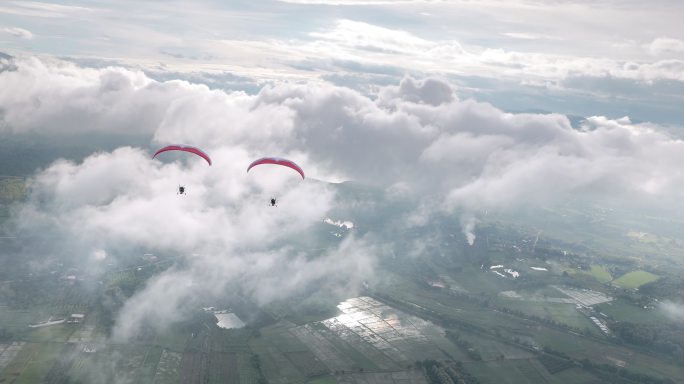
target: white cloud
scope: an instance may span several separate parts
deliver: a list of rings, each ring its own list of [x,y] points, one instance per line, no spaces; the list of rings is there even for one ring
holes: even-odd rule
[[[646,199],[666,204],[684,197],[684,143],[667,135],[655,125],[632,123],[628,118],[613,120],[602,117],[590,117],[581,129],[574,129],[565,115],[509,114],[485,103],[457,98],[449,84],[439,79],[415,80],[407,77],[399,85],[385,87],[373,98],[345,88],[319,83],[278,83],[264,87],[256,96],[218,91],[180,81],[156,82],[139,72],[121,68],[85,69],[58,61],[31,59],[14,61],[17,69],[0,72],[0,124],[5,132],[31,132],[57,138],[84,133],[135,133],[153,143],[188,142],[208,150],[214,162],[212,166],[192,157],[166,164],[150,158],[149,150],[128,146],[92,155],[77,164],[59,160],[30,179],[30,196],[17,218],[23,230],[54,233],[67,240],[55,245],[54,253],[78,255],[96,264],[103,254],[108,261],[135,248],[178,254],[188,267],[170,270],[150,281],[146,288],[125,304],[118,321],[117,334],[123,338],[135,332],[140,323],[181,317],[187,301],[202,293],[217,294],[226,287],[235,287],[261,303],[300,293],[315,283],[334,292],[354,292],[362,280],[371,276],[384,239],[352,236],[317,257],[283,243],[333,215],[334,192],[321,182],[300,180],[297,174],[265,168],[248,175],[244,170],[252,159],[270,154],[295,159],[314,179],[351,179],[388,188],[394,196],[423,196],[404,218],[420,226],[433,211],[476,213],[483,209],[513,207],[558,202],[570,196],[604,196]],[[473,241],[475,217],[463,216],[464,233]],[[188,188],[188,196],[176,196],[175,189],[180,182]],[[279,208],[268,207],[268,198],[277,193]],[[151,306],[163,294],[164,303]]]
[[[436,2],[433,0],[278,0],[285,3],[300,4],[308,4],[333,5],[348,5],[346,6],[356,5],[360,6],[367,5],[396,5],[416,3],[425,3]]]
[[[586,56],[575,56],[538,52],[516,51],[499,48],[465,47],[456,40],[427,40],[402,30],[385,28],[361,22],[340,19],[333,27],[325,31],[310,33],[317,41],[291,46],[288,50],[289,54],[300,52],[303,57],[311,56],[344,59],[369,65],[398,67],[409,73],[417,70],[427,73],[492,77],[526,81],[551,82],[556,83],[568,77],[575,76],[610,77],[647,81],[662,79],[684,81],[683,60],[639,61],[641,62]],[[533,35],[526,34],[527,39]]]
[[[684,322],[684,304],[676,302],[670,301],[663,301],[658,306],[659,310],[663,312],[667,317],[678,322]]]
[[[531,33],[519,32],[509,32],[502,35],[516,39],[533,40],[539,39],[544,37],[541,36],[536,34]]]
[[[0,30],[3,32],[17,38],[25,39],[29,40],[33,39],[33,34],[29,31],[25,29],[16,27],[7,27]]]
[[[684,52],[684,41],[677,39],[666,37],[660,37],[653,40],[647,47],[650,53],[654,55],[660,55],[678,53]]]
[[[0,13],[12,14],[21,16],[51,18],[66,18],[66,17],[93,13],[94,9],[86,7],[67,5],[55,4],[33,1],[10,1],[0,6]]]
[[[446,82],[434,79],[416,81],[406,77],[399,86],[385,87],[375,100],[348,89],[317,83],[298,85],[285,83],[265,86],[257,96],[219,91],[179,81],[155,82],[140,73],[119,68],[83,69],[71,64],[30,59],[20,62],[18,71],[6,71],[0,74],[0,85],[14,91],[0,93],[4,129],[17,132],[141,132],[158,143],[183,142],[205,145],[210,151],[228,146],[254,155],[277,152],[294,156],[316,176],[395,182],[404,177],[421,179],[435,175],[423,173],[422,167],[433,167],[436,175],[456,164],[461,165],[448,181],[438,181],[461,194],[490,175],[507,174],[532,178],[541,171],[556,173],[556,161],[560,167],[577,166],[578,178],[569,178],[565,186],[592,183],[612,174],[630,174],[641,167],[630,167],[625,160],[645,160],[634,156],[659,156],[650,146],[678,147],[680,142],[647,125],[597,117],[589,119],[586,131],[574,130],[564,115],[507,114],[487,104],[470,100],[460,101]],[[608,172],[600,167],[593,172],[578,172],[590,161],[605,161],[614,166],[622,162],[626,172]],[[517,169],[518,165],[530,167],[539,166],[537,171]],[[507,178],[501,176],[496,183],[503,183]]]
[[[53,250],[53,255],[81,255],[80,268],[114,258],[124,257],[134,249],[152,250],[159,255],[180,255],[185,266],[161,273],[122,306],[114,332],[116,339],[134,336],[141,325],[152,323],[161,328],[183,318],[189,300],[199,296],[208,299],[219,297],[226,289],[239,290],[261,304],[303,293],[312,285],[325,281],[320,289],[344,296],[356,293],[362,280],[371,277],[376,258],[372,245],[350,236],[337,248],[333,248],[317,257],[283,244],[319,222],[330,208],[332,195],[323,184],[302,182],[296,178],[279,177],[266,183],[257,176],[245,174],[244,165],[250,158],[237,148],[215,148],[213,166],[190,160],[186,166],[176,163],[162,164],[140,149],[124,147],[109,153],[93,154],[81,163],[57,162],[30,180],[31,200],[24,205],[18,217],[20,229],[69,240]],[[272,193],[277,193],[281,203],[278,208],[270,208],[266,202]],[[188,187],[187,196],[176,196],[175,189],[179,181]]]

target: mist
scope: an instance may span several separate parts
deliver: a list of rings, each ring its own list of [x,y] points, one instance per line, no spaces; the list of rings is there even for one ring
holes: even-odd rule
[[[296,247],[288,244],[327,219],[355,222],[374,220],[391,229],[424,226],[433,215],[452,215],[461,222],[463,240],[473,245],[480,212],[564,203],[569,197],[590,199],[607,197],[665,205],[682,197],[684,144],[653,123],[634,123],[627,117],[615,121],[601,116],[588,117],[577,130],[564,114],[506,113],[492,105],[471,99],[460,100],[457,87],[440,78],[405,79],[372,95],[323,82],[265,84],[256,95],[218,90],[180,80],[154,81],[139,71],[116,67],[93,69],[54,59],[16,58],[0,74],[0,133],[15,135],[36,135],[51,140],[67,140],[75,135],[123,135],[134,139],[130,145],[113,144],[86,154],[55,160],[33,171],[27,181],[28,197],[16,207],[11,223],[19,235],[50,239],[50,257],[68,260],[98,277],[109,264],[149,252],[175,258],[179,263],[153,277],[118,309],[112,337],[118,341],[133,337],[145,323],[163,329],[186,317],[198,298],[211,303],[229,291],[238,292],[262,305],[320,289],[338,299],[356,294],[364,281],[381,278],[376,266],[393,241],[378,228],[344,228],[344,239],[322,251],[308,251],[306,242]],[[345,212],[333,182],[345,180],[370,186],[401,203],[401,214],[368,218],[379,210],[351,208]],[[291,158],[303,167],[309,178],[302,182],[294,172],[258,168],[247,174],[246,167],[254,158],[269,155]],[[170,155],[151,160],[152,148],[171,143],[184,143],[204,148],[214,160],[212,167],[197,158]],[[278,209],[267,207],[270,196],[278,195]],[[187,197],[175,194],[177,185],[187,186]]]

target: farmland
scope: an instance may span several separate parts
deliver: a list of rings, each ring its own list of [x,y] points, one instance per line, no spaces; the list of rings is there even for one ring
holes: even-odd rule
[[[640,270],[636,271],[630,272],[614,280],[612,283],[617,286],[625,288],[638,288],[643,285],[657,280],[658,276],[652,273],[645,271]]]
[[[0,379],[16,382],[111,382],[115,377],[134,382],[153,383],[377,383],[382,384],[433,383],[434,377],[444,374],[481,383],[592,383],[610,377],[615,366],[628,375],[644,375],[649,381],[684,378],[681,362],[651,345],[639,345],[619,339],[629,325],[674,327],[671,334],[677,333],[677,324],[658,310],[655,299],[627,287],[661,282],[634,264],[618,264],[553,248],[565,246],[537,236],[540,232],[492,223],[487,242],[468,246],[456,244],[447,229],[434,238],[436,245],[419,258],[401,255],[411,242],[426,234],[417,229],[398,239],[393,258],[380,261],[381,276],[366,281],[361,292],[333,299],[314,291],[259,306],[246,295],[226,293],[227,300],[219,304],[198,298],[178,320],[161,327],[143,327],[125,343],[112,337],[117,307],[104,307],[103,302],[120,303],[144,288],[149,279],[166,268],[183,268],[182,261],[171,257],[160,260],[140,257],[108,267],[99,276],[89,276],[73,266],[54,264],[51,271],[33,276],[14,264],[20,279],[8,279],[0,288],[0,336]],[[68,317],[73,313],[86,315],[81,321],[31,328],[27,325]],[[330,236],[329,231],[321,231],[320,236]],[[611,332],[613,325],[623,333]]]
[[[7,201],[11,201],[16,200],[21,198],[25,195],[26,191],[25,182],[24,178],[20,177],[10,176],[6,176],[0,175],[0,202]]]

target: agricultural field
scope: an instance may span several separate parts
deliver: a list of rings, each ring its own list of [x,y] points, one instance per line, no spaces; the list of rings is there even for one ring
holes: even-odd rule
[[[182,354],[165,349],[163,349],[152,381],[156,384],[167,384],[176,383],[180,384],[180,363],[181,365]]]
[[[265,377],[270,381],[281,382],[304,381],[310,378],[328,373],[328,368],[312,353],[308,347],[304,344],[291,332],[297,325],[284,321],[261,329],[258,337],[252,338],[249,342],[250,349],[257,357],[252,357],[253,361],[258,363]]]
[[[9,342],[5,343],[0,343],[0,372],[2,372],[14,359],[21,350],[25,344],[24,342]]]
[[[338,382],[335,378],[334,376],[329,375],[325,375],[323,376],[317,377],[309,380],[308,382],[307,380],[307,384],[337,384]]]
[[[613,277],[607,267],[603,265],[591,264],[588,270],[579,269],[575,268],[565,265],[557,265],[557,270],[562,273],[565,272],[570,275],[576,277],[581,276],[585,276],[590,277],[602,284],[607,283],[613,280]]]
[[[27,341],[36,342],[66,342],[74,332],[76,330],[77,326],[73,324],[68,324],[61,324],[30,329],[23,338]]]
[[[164,331],[157,334],[155,342],[163,348],[170,351],[177,352],[182,352],[185,348],[186,343],[190,335],[181,327],[177,325],[173,325]]]
[[[511,360],[479,362],[465,363],[464,366],[483,383],[518,383],[553,384],[582,384],[594,382],[598,382],[595,376],[579,368],[573,367],[569,367],[557,372],[550,372],[545,365],[536,359],[521,359],[519,360]]]
[[[466,369],[483,382],[490,383],[549,383],[549,373],[540,363],[535,360],[525,359],[519,360],[486,361],[465,363]]]
[[[28,330],[27,325],[41,318],[39,314],[35,311],[25,310],[15,310],[4,307],[0,307],[0,323],[4,329],[5,328],[14,333],[22,333]]]
[[[25,182],[24,178],[20,177],[8,176],[4,176],[0,175],[0,202],[5,201],[10,201],[20,199],[25,195],[26,191]]]
[[[480,305],[476,305],[457,296],[451,295],[442,290],[428,289],[406,281],[396,280],[394,284],[383,288],[383,293],[392,299],[410,306],[420,303],[420,311],[441,314],[457,320],[462,323],[464,328],[458,331],[484,356],[487,350],[481,339],[490,340],[501,344],[499,338],[515,339],[540,348],[547,347],[562,352],[579,361],[585,358],[597,363],[615,365],[623,362],[628,370],[662,378],[675,378],[684,377],[684,368],[671,359],[665,359],[637,352],[627,347],[617,345],[607,341],[598,341],[604,338],[584,337],[561,330],[529,322],[514,316],[509,316]],[[612,298],[597,291],[565,287],[561,287],[563,292],[588,305],[610,306]],[[498,334],[497,338],[483,335],[473,337],[476,333],[471,330],[473,325],[484,331]],[[505,344],[514,351],[503,353],[505,360],[515,359],[515,347]],[[529,352],[518,349],[529,355],[518,358],[531,358]]]
[[[409,262],[385,273],[387,278],[369,283],[362,296],[344,300],[336,307],[328,302],[311,300],[303,306],[293,300],[275,303],[258,309],[267,318],[257,324],[246,315],[244,329],[220,329],[204,311],[162,330],[145,331],[131,343],[117,344],[107,339],[107,313],[98,306],[97,298],[78,291],[78,284],[70,285],[54,278],[42,305],[30,304],[23,312],[0,306],[0,325],[13,334],[10,342],[0,343],[0,382],[41,382],[49,375],[53,382],[110,382],[115,376],[129,381],[160,384],[190,382],[248,384],[276,383],[327,384],[339,383],[390,384],[429,383],[422,370],[424,361],[437,361],[462,367],[462,371],[484,383],[596,383],[598,379],[577,362],[583,359],[661,378],[683,378],[684,370],[675,360],[615,343],[615,335],[604,336],[587,316],[603,317],[586,306],[617,320],[634,322],[667,321],[650,311],[634,305],[624,291],[602,283],[613,280],[608,268],[599,261],[572,269],[572,277],[559,273],[557,265],[569,266],[563,262],[545,262],[506,250],[496,253],[496,263],[521,272],[519,278],[498,276],[486,267],[467,265],[446,268],[450,260],[432,260],[424,266]],[[117,271],[103,274],[103,288],[128,287],[133,294],[141,281],[141,273],[122,264]],[[41,328],[27,328],[28,324],[71,313],[87,314],[82,324],[62,324]],[[632,272],[617,280],[635,280]],[[608,263],[610,270],[622,270]]]
[[[613,278],[608,270],[605,266],[592,264],[588,273],[589,275],[593,277],[601,283],[605,283],[610,282]]]
[[[59,355],[61,354],[64,348],[64,343],[25,343],[12,360],[0,374],[0,382],[6,381],[17,383],[30,383],[41,382],[51,369]]]
[[[512,303],[508,301],[503,303],[506,307],[519,310],[526,314],[532,315],[551,320],[580,330],[589,329],[596,334],[600,334],[600,330],[593,324],[585,314],[577,310],[575,303],[534,302],[519,301]]]
[[[622,288],[629,288],[636,289],[645,284],[651,282],[658,280],[658,276],[652,273],[646,271],[640,270],[630,272],[614,280],[613,280],[612,284]]]
[[[670,323],[673,321],[670,318],[666,317],[662,310],[654,309],[645,309],[642,307],[637,306],[623,299],[618,299],[612,302],[601,304],[595,307],[596,310],[602,312],[611,317],[620,321],[651,324],[656,323]]]
[[[584,306],[591,306],[603,303],[612,301],[614,299],[608,295],[601,292],[590,290],[592,289],[579,289],[567,287],[557,286],[553,286],[564,294],[570,297],[578,303]]]
[[[417,361],[427,359],[468,358],[462,351],[445,337],[444,330],[429,322],[407,314],[369,297],[359,297],[344,301],[338,307],[342,314],[332,318],[303,325],[298,325],[284,321],[262,329],[259,337],[250,340],[250,347],[259,357],[261,368],[269,382],[281,383],[292,382],[330,382],[333,376],[325,376],[330,371],[339,382],[373,382],[386,383],[401,382],[414,373],[405,370]],[[482,350],[485,355],[500,356],[502,346],[495,342]],[[379,372],[395,372],[385,374]]]
[[[404,384],[408,383],[415,384],[427,384],[428,382],[423,373],[417,370],[405,370],[407,371],[367,373],[361,372],[343,374],[336,377],[338,384]],[[315,382],[318,384],[332,384],[336,381],[325,381],[323,382]]]
[[[348,300],[337,306],[344,314],[324,321],[321,323],[336,336],[352,346],[372,361],[378,361],[383,360],[375,358],[372,349],[367,348],[368,344],[396,363],[400,365],[409,364],[421,359],[442,359],[446,356],[434,346],[431,339],[443,335],[443,331],[430,322],[406,314],[369,297],[361,297]],[[386,369],[391,367],[390,362],[383,362],[382,366],[387,365]]]
[[[684,367],[675,363],[674,361],[637,352],[625,347],[598,340],[582,337],[555,330],[544,328],[540,328],[528,335],[533,338],[542,346],[548,346],[577,360],[588,359],[593,362],[602,364],[615,365],[623,363],[627,369],[660,378],[684,377]]]

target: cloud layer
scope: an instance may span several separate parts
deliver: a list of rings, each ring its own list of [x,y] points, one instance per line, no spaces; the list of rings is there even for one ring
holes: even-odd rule
[[[0,31],[15,37],[18,38],[30,40],[33,39],[33,34],[29,31],[25,29],[16,27],[7,27],[0,30]]]
[[[114,62],[130,68],[140,68],[160,79],[169,79],[169,73],[182,73],[183,78],[203,81],[217,88],[247,90],[255,93],[262,84],[274,81],[314,81],[323,79],[372,94],[381,86],[396,83],[407,74],[419,78],[437,76],[456,81],[479,98],[494,101],[500,108],[511,111],[543,110],[578,115],[606,115],[617,119],[627,111],[637,120],[684,125],[681,112],[684,63],[681,22],[682,4],[672,0],[658,0],[647,4],[634,1],[603,0],[599,2],[535,0],[497,1],[401,1],[315,0],[269,1],[260,3],[175,1],[174,7],[152,2],[141,3],[128,0],[96,3],[76,0],[67,5],[38,2],[8,2],[0,7],[0,23],[13,27],[0,32],[0,50],[15,54],[49,54],[96,66]],[[130,7],[137,7],[136,15],[130,15]]]
[[[314,286],[343,296],[353,294],[363,280],[372,278],[378,258],[384,254],[382,243],[388,240],[374,237],[372,228],[364,235],[350,235],[324,251],[311,252],[291,242],[321,223],[339,203],[332,187],[311,179],[302,183],[295,172],[271,168],[254,169],[249,175],[244,168],[255,158],[270,154],[295,159],[312,179],[353,180],[387,189],[388,194],[407,194],[418,198],[411,225],[421,225],[432,212],[466,212],[462,219],[465,234],[471,242],[477,213],[485,209],[554,203],[570,198],[599,196],[645,199],[664,203],[682,197],[684,143],[652,124],[633,124],[628,117],[613,120],[598,116],[588,118],[579,130],[560,114],[508,114],[491,105],[458,97],[458,89],[441,79],[416,80],[407,76],[399,84],[382,88],[373,98],[350,89],[319,82],[265,85],[256,95],[216,90],[182,81],[155,82],[142,73],[115,67],[88,69],[56,60],[20,59],[0,73],[0,135],[36,134],[54,138],[106,133],[132,135],[150,143],[150,148],[124,146],[112,151],[97,152],[78,162],[57,161],[30,178],[30,195],[16,219],[21,230],[30,233],[50,233],[64,240],[56,243],[55,254],[75,255],[95,266],[110,258],[147,250],[178,256],[184,262],[148,281],[147,287],[126,302],[118,319],[115,336],[125,338],[134,335],[142,323],[168,323],[181,317],[192,297],[217,297],[230,286],[262,304],[304,292]],[[215,164],[210,167],[199,158],[169,155],[163,161],[149,159],[152,147],[174,142],[193,144],[209,151]],[[278,209],[267,207],[268,197],[276,194],[280,202]],[[174,193],[178,183],[188,187],[188,196],[179,196]],[[335,220],[355,220],[354,217],[335,217]]]

